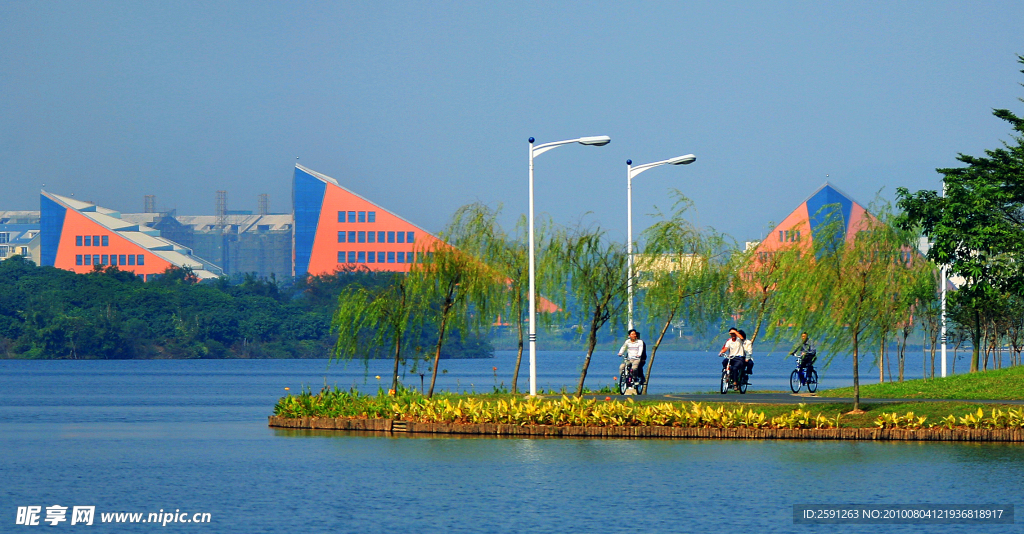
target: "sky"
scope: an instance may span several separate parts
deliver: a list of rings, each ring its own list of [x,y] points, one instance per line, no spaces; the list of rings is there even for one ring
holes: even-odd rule
[[[935,168],[957,166],[957,153],[978,155],[1011,138],[1008,125],[991,115],[993,107],[1023,112],[1024,78],[1016,57],[1024,52],[1024,1],[788,2],[427,2],[199,2],[17,1],[0,2],[0,210],[38,210],[40,189],[129,213],[143,211],[144,195],[155,195],[157,207],[186,215],[214,214],[218,189],[228,191],[228,210],[257,210],[257,195],[268,194],[272,213],[291,212],[291,181],[295,162],[337,179],[341,185],[428,230],[441,231],[457,207],[476,201],[500,208],[509,227],[528,210],[528,137],[540,143],[607,134],[613,141],[604,147],[564,145],[535,160],[535,208],[561,224],[599,225],[614,241],[626,239],[626,166],[694,153],[695,164],[654,168],[633,180],[634,236],[655,221],[654,212],[671,208],[675,189],[693,200],[693,219],[742,241],[760,238],[827,180],[865,206],[878,198],[892,200],[899,185],[914,190],[941,187]]]

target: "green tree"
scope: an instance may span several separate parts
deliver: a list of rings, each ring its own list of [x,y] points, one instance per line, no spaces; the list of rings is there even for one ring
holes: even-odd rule
[[[636,279],[634,284],[642,289],[639,309],[651,320],[660,326],[657,338],[649,353],[643,394],[647,393],[656,353],[670,325],[675,321],[682,320],[697,330],[720,321],[727,305],[731,266],[722,259],[727,250],[725,236],[710,229],[700,229],[686,218],[687,211],[692,205],[691,201],[677,191],[672,213],[644,231],[644,252],[636,256],[635,267]]]
[[[625,248],[621,243],[605,242],[604,232],[597,228],[576,227],[558,232],[550,242],[547,252],[549,260],[544,262],[547,282],[548,294],[556,295],[560,306],[569,313],[576,315],[577,324],[586,329],[586,353],[576,396],[582,396],[590,361],[596,345],[598,331],[610,321],[621,323],[626,310],[627,286],[626,274],[627,258]]]
[[[357,283],[344,288],[338,298],[338,306],[332,321],[332,331],[338,335],[332,354],[332,359],[350,358],[361,354],[363,358],[369,358],[377,348],[390,346],[393,350],[394,363],[390,390],[397,391],[399,386],[399,368],[402,357],[403,340],[410,329],[413,313],[417,302],[410,290],[408,276],[404,273],[378,273],[378,277],[386,279],[386,283],[379,283],[368,287]]]
[[[479,205],[469,205],[457,211],[447,229],[441,234],[442,240],[435,240],[416,252],[416,262],[410,269],[410,289],[417,299],[422,299],[424,317],[438,326],[428,398],[433,394],[442,347],[451,331],[456,329],[463,334],[472,329],[478,330],[492,321],[498,309],[497,304],[504,281],[501,275],[486,263],[487,258],[478,254],[488,246],[482,242],[487,234],[490,221],[486,210],[481,210]]]
[[[1004,142],[1002,148],[987,150],[984,157],[959,154],[957,158],[965,167],[937,169],[943,176],[944,195],[932,190],[922,190],[911,194],[905,187],[897,190],[898,204],[905,214],[901,221],[903,228],[920,227],[932,244],[927,256],[940,265],[948,265],[951,274],[963,277],[967,282],[951,295],[951,303],[963,312],[960,317],[970,325],[972,342],[971,373],[979,369],[979,353],[986,314],[991,312],[1003,294],[1024,295],[1024,270],[1020,267],[1024,261],[1024,120],[1007,109],[996,109],[992,114],[1011,125],[1013,144]],[[1024,65],[1024,56],[1018,56],[1018,61]]]

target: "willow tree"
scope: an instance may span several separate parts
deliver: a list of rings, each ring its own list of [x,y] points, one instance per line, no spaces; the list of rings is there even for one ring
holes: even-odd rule
[[[877,324],[873,320],[880,305],[891,297],[890,265],[904,261],[905,251],[899,247],[893,247],[882,222],[866,213],[857,227],[848,235],[847,224],[835,205],[826,205],[819,216],[823,222],[816,231],[813,244],[813,275],[786,281],[805,295],[813,312],[809,317],[832,354],[852,350],[854,391],[854,412],[860,411],[859,365],[862,344],[878,338]]]
[[[642,254],[637,255],[635,263],[636,285],[641,288],[638,310],[651,320],[660,325],[658,336],[649,353],[644,387],[642,393],[646,394],[657,351],[673,321],[682,320],[696,328],[718,322],[727,306],[729,281],[731,269],[723,257],[726,252],[726,238],[712,229],[700,229],[686,218],[686,212],[693,203],[676,191],[676,200],[671,215],[665,217],[643,232],[645,245]]]
[[[416,260],[409,272],[412,292],[422,301],[423,318],[438,326],[428,398],[433,395],[442,347],[452,329],[457,329],[464,333],[470,329],[480,329],[493,319],[503,280],[501,275],[486,263],[484,240],[490,223],[488,214],[478,203],[458,209],[446,230],[441,234],[442,240],[434,240],[416,251]]]
[[[577,227],[570,230],[562,230],[553,237],[547,249],[548,261],[544,262],[547,293],[555,296],[562,308],[575,317],[581,329],[585,326],[587,335],[586,352],[576,396],[582,396],[590,361],[597,342],[597,335],[602,327],[612,321],[621,322],[626,311],[627,297],[627,255],[623,244],[604,241],[605,233],[598,228]]]
[[[798,324],[808,329],[807,318],[813,309],[801,290],[813,271],[813,257],[804,253],[807,248],[806,243],[795,237],[793,241],[787,241],[776,244],[764,241],[757,247],[733,256],[730,270],[733,276],[730,285],[731,304],[728,309],[732,310],[745,322],[749,322],[753,328],[750,339],[753,343],[763,335],[769,338],[777,338],[789,333],[789,325]],[[789,236],[800,236],[802,227],[798,225],[787,232]]]
[[[332,354],[332,359],[350,358],[361,353],[363,358],[372,357],[373,353],[386,347],[392,347],[394,363],[390,390],[397,391],[399,386],[399,369],[402,358],[403,340],[416,321],[417,296],[411,291],[410,282],[405,273],[375,273],[377,283],[370,285],[353,283],[343,289],[338,298],[338,305],[332,319],[332,331],[339,333]]]

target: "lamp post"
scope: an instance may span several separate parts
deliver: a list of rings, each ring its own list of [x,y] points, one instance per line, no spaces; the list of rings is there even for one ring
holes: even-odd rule
[[[947,285],[948,267],[944,263],[940,268],[941,300],[941,377],[946,377],[947,373],[947,317],[946,313],[947,297]],[[942,197],[945,198],[945,194],[946,190],[944,178],[943,179]]]
[[[632,201],[631,184],[634,177],[649,169],[663,165],[685,165],[694,162],[697,158],[692,154],[632,167],[632,160],[626,159],[627,169],[627,260],[628,271],[627,276],[628,298],[628,329],[634,329],[633,317],[634,313],[633,282],[633,259],[632,236]]]
[[[536,301],[535,278],[535,248],[534,225],[534,158],[558,146],[575,143],[593,146],[602,146],[607,144],[612,140],[607,136],[592,136],[542,144],[534,146],[535,138],[529,137],[529,212],[528,216],[529,234],[529,323],[530,383],[530,396],[536,396]]]

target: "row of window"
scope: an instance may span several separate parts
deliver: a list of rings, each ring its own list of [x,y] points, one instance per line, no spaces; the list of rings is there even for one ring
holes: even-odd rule
[[[144,255],[140,254],[136,255],[122,255],[76,255],[76,265],[105,265],[122,266],[126,265],[133,266],[137,265],[141,266],[145,265],[144,260]]]
[[[375,251],[338,251],[337,263],[413,263],[416,258],[413,252]],[[422,251],[418,257],[417,262],[422,262]]]
[[[338,223],[376,223],[376,211],[365,212],[367,211],[338,211]]]
[[[411,231],[407,232],[383,231],[376,232],[354,231],[338,231],[338,243],[415,243],[415,232]]]
[[[76,246],[109,246],[109,236],[105,235],[101,236],[76,236]]]
[[[800,230],[779,230],[779,236],[780,242],[800,242]]]

